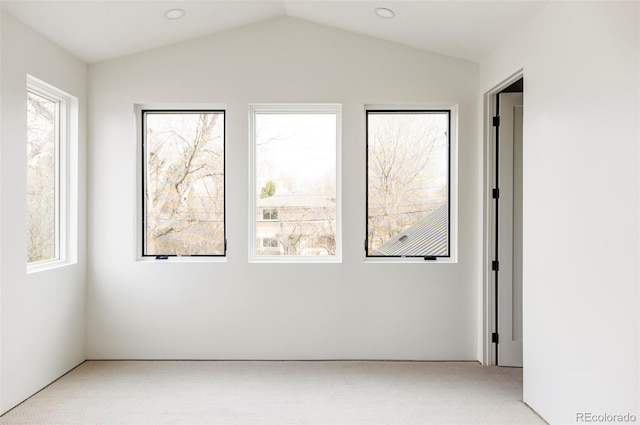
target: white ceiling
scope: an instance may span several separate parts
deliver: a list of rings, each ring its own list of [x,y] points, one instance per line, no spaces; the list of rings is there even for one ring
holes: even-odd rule
[[[472,0],[468,1],[454,0],[371,1],[367,0],[338,1],[306,0],[285,1],[205,0],[147,0],[125,1],[76,0],[72,1],[45,0],[37,1],[15,0],[1,0],[2,9],[66,49],[89,64],[214,33],[281,16],[289,16],[477,62],[547,2],[542,0],[530,1],[521,0],[501,1]],[[183,8],[187,13],[182,19],[173,21],[164,18],[165,11],[172,8]],[[396,12],[394,19],[381,19],[374,14],[375,7],[388,7]]]

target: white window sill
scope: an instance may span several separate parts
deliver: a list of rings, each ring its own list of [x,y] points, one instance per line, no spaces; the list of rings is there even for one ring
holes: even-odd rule
[[[31,274],[65,267],[70,266],[77,264],[74,260],[74,262],[63,260],[47,260],[49,261],[44,261],[33,263],[27,264],[27,274]]]
[[[156,259],[156,257],[150,256],[148,257],[139,257],[136,261],[143,263],[210,263],[227,263],[227,257],[190,256],[171,256],[165,259]]]
[[[433,264],[457,264],[458,262],[456,258],[452,257],[442,257],[435,260],[425,260],[421,257],[387,257],[389,258],[381,257],[367,257],[364,259],[364,263],[376,263],[380,264],[397,263],[410,263]]]
[[[283,256],[262,256],[258,257],[253,257],[249,258],[249,263],[255,263],[290,264],[331,264],[342,263],[342,258],[335,256],[330,257],[328,256],[317,257],[313,256],[305,257]]]

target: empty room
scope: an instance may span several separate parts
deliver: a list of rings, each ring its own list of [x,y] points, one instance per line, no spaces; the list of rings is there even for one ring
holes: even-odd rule
[[[0,424],[521,424],[640,423],[640,4],[636,1],[199,1],[1,0],[0,37]]]

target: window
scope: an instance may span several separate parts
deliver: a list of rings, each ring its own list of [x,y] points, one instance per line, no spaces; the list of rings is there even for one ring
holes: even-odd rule
[[[263,220],[277,220],[278,218],[278,210],[276,209],[264,209],[263,212]]]
[[[317,261],[328,262],[340,260],[340,224],[338,211],[340,207],[339,185],[340,117],[340,105],[250,105],[251,149],[251,184],[250,261],[295,261],[308,262]]]
[[[452,110],[434,110],[428,109],[412,110],[377,110],[371,109],[366,111],[367,149],[367,202],[366,257],[420,257],[431,260],[451,256],[451,180]]]
[[[29,272],[48,268],[53,265],[75,261],[75,246],[72,242],[72,212],[70,206],[76,194],[77,187],[72,181],[71,161],[76,154],[77,128],[72,128],[72,124],[77,124],[77,99],[35,78],[27,76],[27,106],[26,116],[27,126],[26,142],[27,164],[26,222],[27,242],[27,263]]]
[[[275,238],[265,238],[264,237],[262,246],[266,248],[277,248],[278,246],[278,240]]]
[[[225,222],[225,113],[221,110],[142,110],[143,201],[142,205],[143,229],[143,256],[224,256],[226,252]]]

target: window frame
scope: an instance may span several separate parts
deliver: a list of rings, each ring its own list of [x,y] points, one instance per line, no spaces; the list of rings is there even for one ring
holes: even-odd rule
[[[228,253],[227,229],[228,225],[227,204],[227,118],[227,107],[223,104],[135,104],[134,109],[136,123],[137,157],[137,180],[138,204],[136,220],[138,229],[135,257],[137,261],[145,261],[155,262],[160,259],[169,262],[226,262]],[[191,113],[195,114],[202,113],[221,113],[223,120],[223,140],[222,144],[223,154],[223,239],[224,246],[222,254],[186,254],[182,255],[162,254],[145,254],[146,240],[146,180],[147,162],[145,146],[146,138],[146,120],[144,116],[148,113],[164,113],[168,114]]]
[[[435,105],[425,104],[413,105],[367,104],[364,109],[365,133],[365,217],[364,240],[364,261],[368,263],[387,263],[391,262],[408,263],[458,263],[458,257],[458,158],[458,106],[454,104],[441,104]],[[448,255],[439,256],[421,255],[417,256],[389,255],[385,256],[379,255],[370,255],[368,251],[368,232],[369,224],[368,220],[369,202],[369,113],[418,113],[420,112],[427,113],[447,113],[449,118],[447,183],[448,211]]]
[[[77,263],[78,208],[78,148],[79,126],[79,107],[77,98],[58,88],[31,75],[27,74],[25,95],[31,93],[56,103],[54,162],[54,178],[55,182],[54,195],[55,224],[54,235],[54,258],[26,263],[27,273],[39,272]]]
[[[341,141],[342,127],[342,105],[337,103],[255,103],[249,105],[249,144],[248,148],[249,154],[249,218],[248,263],[342,263],[342,211],[341,188],[341,155],[342,145]],[[336,248],[335,255],[329,256],[258,255],[257,215],[256,186],[256,114],[330,114],[335,115],[336,122],[335,147],[336,190],[335,241]]]

